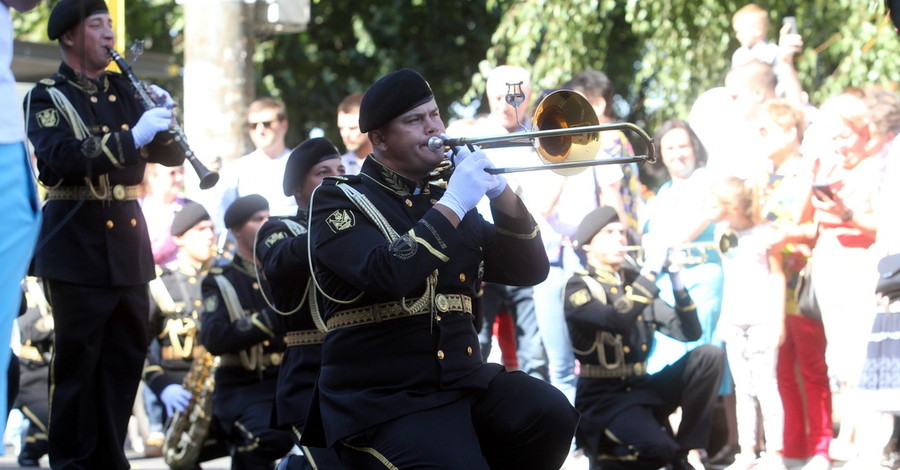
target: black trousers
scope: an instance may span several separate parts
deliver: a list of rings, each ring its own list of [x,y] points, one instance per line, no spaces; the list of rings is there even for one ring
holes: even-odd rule
[[[683,456],[691,449],[707,447],[710,433],[710,424],[718,390],[724,373],[724,350],[710,345],[703,345],[689,352],[676,362],[653,375],[639,385],[642,390],[649,391],[661,399],[661,404],[657,406],[634,405],[617,414],[611,421],[603,434],[587,437],[586,451],[591,459],[591,469],[637,469],[656,470]],[[669,416],[679,405],[682,409],[681,423],[675,437],[670,432],[667,422]]]
[[[119,287],[96,287],[49,280],[46,284],[55,323],[55,350],[51,365],[51,387],[49,429],[49,456],[52,469],[77,470],[122,470],[130,468],[123,449],[130,416],[148,346],[149,295],[146,285]]]
[[[565,461],[578,420],[578,414],[561,392],[551,385],[520,372],[503,371],[493,380],[487,390],[440,407],[406,415],[351,437],[336,445],[337,453],[346,467],[358,470],[383,470],[387,468],[408,468],[492,470],[558,470]]]

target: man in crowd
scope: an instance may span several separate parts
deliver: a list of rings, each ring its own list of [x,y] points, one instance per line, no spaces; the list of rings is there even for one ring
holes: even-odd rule
[[[149,301],[147,283],[155,276],[147,226],[137,200],[146,162],[180,165],[185,159],[166,132],[171,126],[173,101],[160,87],[152,88],[162,106],[145,110],[126,77],[106,71],[115,38],[106,4],[101,0],[61,0],[52,10],[48,23],[48,37],[58,41],[63,59],[57,73],[39,82],[26,99],[29,137],[35,148],[41,182],[49,188],[34,263],[34,273],[46,282],[56,327],[55,348],[52,369],[49,456],[54,469],[126,469],[130,467],[123,452],[126,430],[146,354]]]
[[[257,231],[269,217],[269,205],[262,196],[254,194],[237,199],[226,211],[224,221],[236,241],[236,253],[233,261],[223,269],[214,268],[202,283],[204,310],[200,332],[201,343],[211,353],[220,357],[220,364],[215,373],[216,388],[213,397],[214,414],[225,432],[231,451],[233,470],[272,468],[276,460],[284,456],[293,446],[289,432],[273,429],[270,424],[279,365],[284,347],[284,330],[276,312],[267,306],[265,296],[270,297],[267,283],[258,281],[254,244]]]
[[[338,149],[326,138],[314,138],[303,143],[292,152],[287,165],[283,185],[284,193],[294,196],[299,206],[298,215],[288,218],[271,218],[260,230],[257,239],[256,252],[273,293],[274,308],[281,314],[279,318],[286,332],[287,349],[280,370],[275,400],[277,424],[292,431],[295,444],[299,445],[321,361],[321,348],[324,332],[314,287],[309,283],[308,231],[308,209],[313,191],[326,177],[345,174]],[[291,468],[319,468],[337,470],[344,468],[333,449],[302,447],[306,463],[298,456],[292,456]]]
[[[347,174],[354,175],[359,173],[364,160],[372,151],[372,146],[366,134],[360,131],[359,124],[359,110],[363,95],[362,91],[345,97],[338,106],[337,123],[346,152],[341,158]]]
[[[364,163],[360,175],[328,178],[314,195],[310,227],[317,281],[325,298],[324,319],[328,330],[322,346],[322,368],[301,443],[335,448],[344,466],[356,469],[412,468],[475,469],[559,469],[566,456],[578,417],[564,396],[551,385],[520,372],[506,372],[501,365],[483,363],[473,322],[472,301],[482,280],[512,285],[533,285],[546,277],[548,265],[536,223],[503,178],[483,171],[492,165],[481,150],[458,149],[455,172],[446,189],[429,183],[428,176],[444,159],[443,151],[429,149],[428,139],[439,136],[445,129],[430,86],[419,73],[406,69],[385,75],[368,89],[360,107],[360,130],[367,133],[375,151]],[[487,194],[496,225],[485,222],[473,207]]]

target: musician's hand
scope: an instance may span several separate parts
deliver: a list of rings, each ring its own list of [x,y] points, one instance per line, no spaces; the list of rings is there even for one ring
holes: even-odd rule
[[[172,384],[165,387],[160,396],[166,410],[167,415],[171,416],[176,412],[181,412],[185,410],[189,403],[191,398],[191,393],[178,384]]]
[[[169,92],[154,84],[148,86],[151,96],[156,103],[166,108],[171,109],[177,105],[171,96]]]
[[[466,159],[470,156],[476,154],[476,153],[484,155],[483,151],[477,146],[468,145],[462,146],[452,147],[452,158],[454,165],[458,166]],[[442,134],[439,136],[445,141],[451,139],[450,135]]]
[[[504,192],[507,186],[507,182],[505,178],[501,173],[497,175],[493,175],[494,184],[486,190],[486,196],[491,199],[494,199]],[[494,165],[488,159],[488,164],[485,168],[494,168]]]
[[[159,108],[152,108],[144,112],[138,122],[131,130],[136,147],[141,147],[152,141],[157,132],[167,131],[171,128],[173,115],[171,110],[161,107]]]
[[[643,269],[658,275],[662,273],[664,270],[668,261],[669,253],[669,247],[660,241],[644,240],[643,248],[644,252],[644,262]]]
[[[483,152],[475,152],[470,155],[461,163],[457,167],[449,181],[447,189],[444,195],[438,202],[452,210],[457,216],[461,220],[469,210],[473,209],[488,190],[496,186],[495,176],[483,171],[491,165]]]

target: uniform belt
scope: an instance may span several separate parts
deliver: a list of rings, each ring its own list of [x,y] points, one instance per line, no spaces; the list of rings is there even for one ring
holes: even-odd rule
[[[580,364],[580,370],[578,376],[586,378],[623,378],[637,376],[641,376],[646,374],[646,362],[630,363],[626,363],[614,368],[609,368],[603,365],[589,364]]]
[[[282,353],[278,352],[261,355],[261,366],[264,368],[268,368],[280,365],[282,357]],[[231,367],[245,367],[238,354],[224,354],[220,356],[220,366]]]
[[[290,347],[319,344],[323,343],[324,333],[318,330],[315,329],[311,330],[299,330],[287,332],[285,339],[286,345]]]
[[[405,311],[399,301],[381,303],[358,308],[345,310],[337,312],[327,320],[326,325],[329,331],[335,329],[372,323],[424,314],[431,311],[430,305],[426,303],[416,311]],[[437,294],[434,299],[434,306],[438,312],[454,312],[466,314],[472,314],[472,298],[466,295],[456,294]]]
[[[46,200],[94,200],[98,201],[107,200],[125,201],[139,199],[141,192],[141,188],[138,184],[133,186],[115,185],[108,190],[107,198],[99,198],[91,189],[86,186],[63,186],[48,189]],[[102,194],[102,189],[96,193]]]
[[[19,352],[19,357],[22,358],[37,362],[45,362],[45,359],[39,350],[35,346],[31,345],[21,345]]]
[[[161,347],[160,351],[160,355],[161,359],[166,360],[196,359],[201,356],[204,351],[201,345],[195,345],[192,350],[190,356],[186,358],[181,355],[176,353],[174,348],[171,346],[165,346]]]

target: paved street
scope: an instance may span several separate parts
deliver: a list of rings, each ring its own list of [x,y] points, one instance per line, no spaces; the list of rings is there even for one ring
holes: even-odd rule
[[[162,458],[144,458],[132,452],[127,452],[131,465],[132,470],[169,470],[169,468],[164,462]],[[15,449],[11,446],[7,446],[5,455],[0,456],[0,470],[19,469],[15,454]],[[230,470],[230,458],[222,458],[213,461],[202,463],[203,470]],[[41,460],[41,466],[44,468],[49,468],[49,464],[46,457]]]

